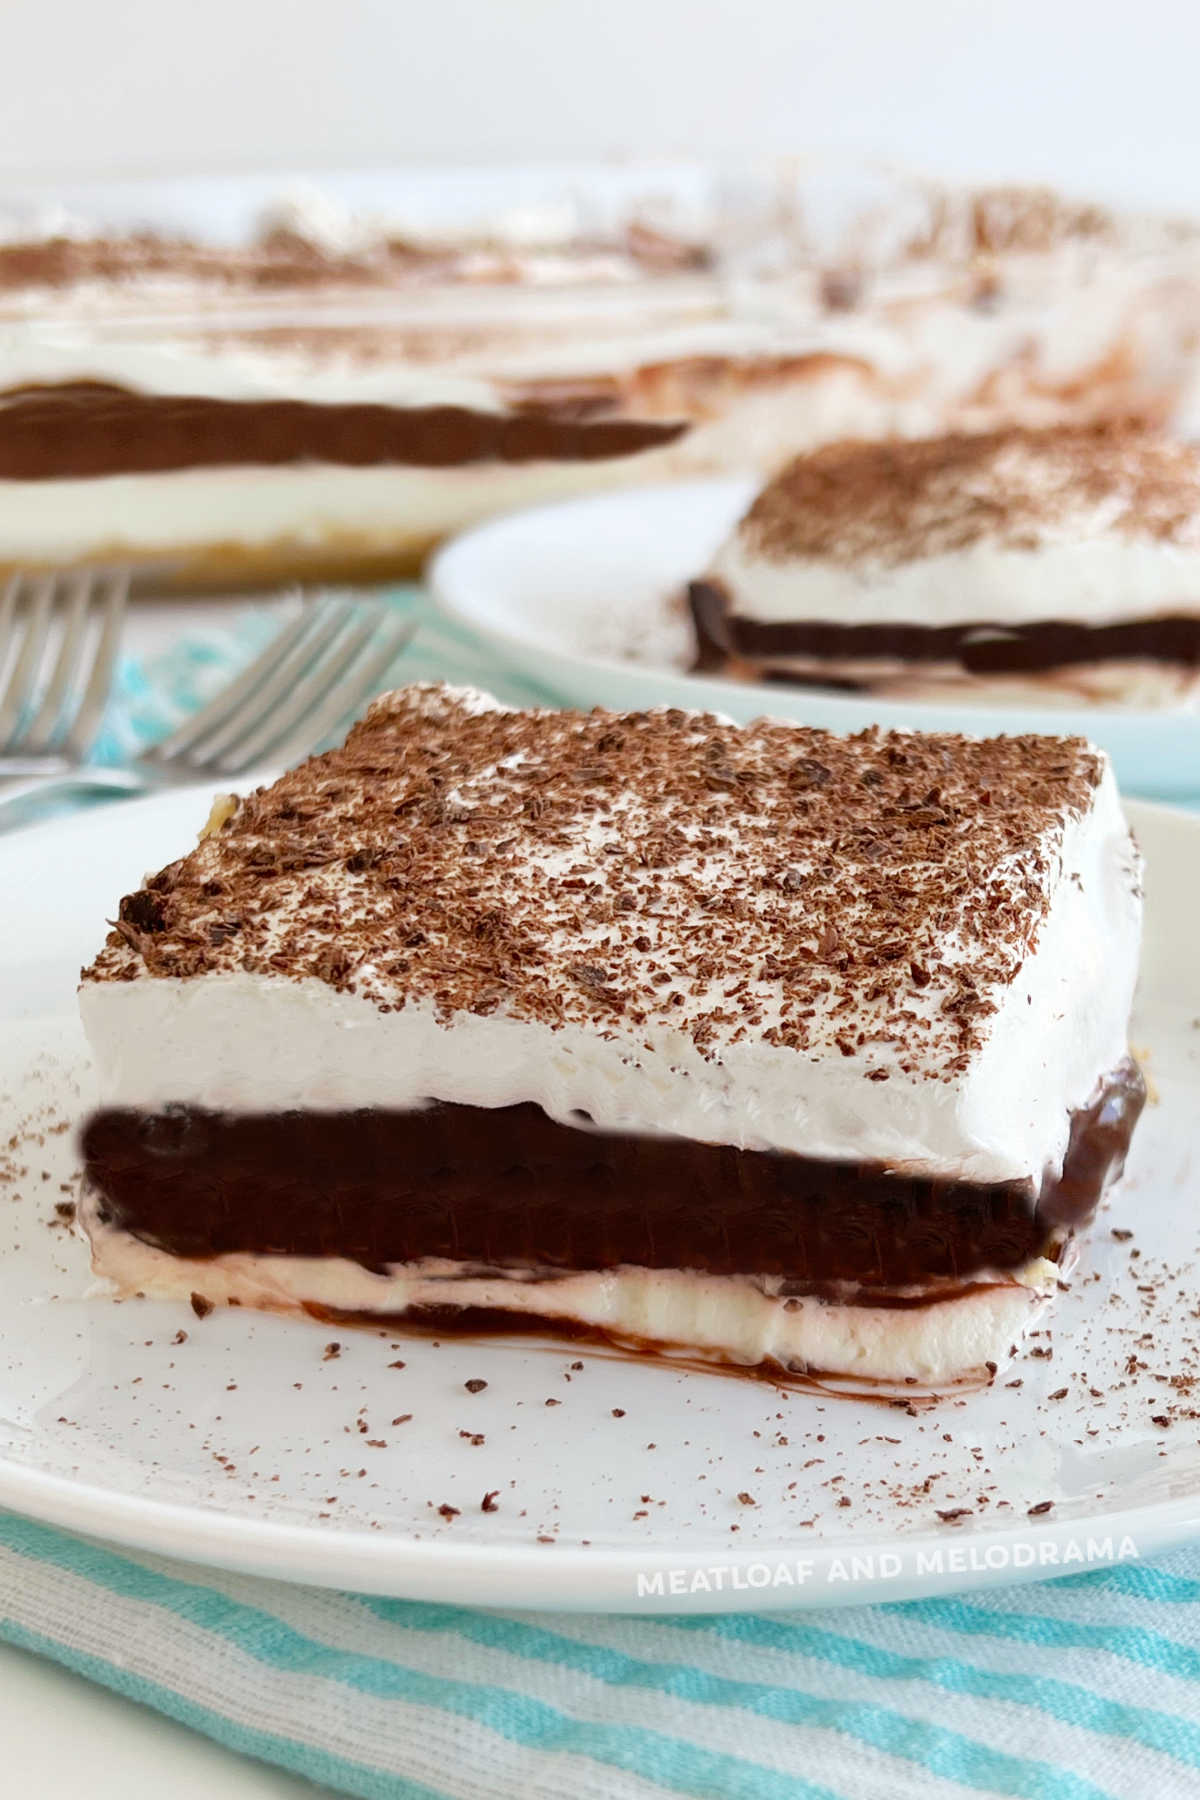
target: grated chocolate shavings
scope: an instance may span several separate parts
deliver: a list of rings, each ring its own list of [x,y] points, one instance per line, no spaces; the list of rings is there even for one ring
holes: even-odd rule
[[[582,1025],[641,1044],[663,1027],[686,1037],[705,1060],[750,1039],[807,1057],[839,1053],[875,1082],[897,1072],[949,1080],[983,1042],[998,999],[1034,945],[1058,877],[1056,855],[1068,819],[1088,809],[1104,764],[1082,739],[893,734],[873,729],[848,737],[767,721],[744,727],[674,708],[641,714],[508,711],[463,690],[418,685],[378,699],[344,744],[248,797],[223,828],[121,905],[123,920],[84,979],[186,978],[231,971],[322,982],[388,1011],[419,1002],[445,1022],[462,1013],[503,1015],[548,1026]],[[537,818],[527,808],[531,788],[545,804]],[[321,820],[308,837],[295,819]],[[237,932],[213,929],[235,916]]]
[[[864,562],[880,567],[961,551],[984,539],[1011,549],[1031,549],[1067,531],[1082,537],[1111,533],[1175,544],[1200,545],[1200,453],[1184,442],[1169,440],[1136,420],[1012,427],[985,433],[950,433],[923,440],[837,442],[799,455],[761,492],[738,527],[737,540],[744,554],[771,562],[818,558],[844,566]]]

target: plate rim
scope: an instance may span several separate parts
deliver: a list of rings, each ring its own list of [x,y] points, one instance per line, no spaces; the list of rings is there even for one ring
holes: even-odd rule
[[[840,1546],[819,1540],[786,1549],[686,1549],[640,1553],[633,1547],[563,1545],[467,1545],[352,1529],[320,1537],[311,1525],[277,1524],[183,1503],[147,1500],[0,1461],[0,1505],[25,1517],[145,1554],[163,1554],[192,1565],[306,1585],[406,1599],[550,1613],[590,1611],[615,1615],[797,1610],[961,1594],[993,1587],[1025,1585],[1146,1557],[1200,1539],[1200,1491],[1161,1502],[1101,1510],[1082,1520],[1029,1521],[982,1533],[943,1527],[897,1538],[884,1535]],[[1115,1553],[1062,1564],[1015,1566],[1010,1553],[1023,1544],[1063,1548],[1098,1539],[1116,1539]],[[836,1564],[876,1562],[890,1551],[910,1566],[897,1577],[875,1574],[831,1575]],[[716,1597],[672,1590],[671,1579],[719,1571],[731,1580]],[[918,1572],[919,1558],[962,1549],[968,1565],[934,1581]],[[803,1585],[749,1582],[749,1572],[781,1565],[808,1569]],[[1137,1546],[1127,1557],[1119,1553],[1124,1539]],[[639,1591],[639,1575],[651,1584],[649,1592]],[[1000,1550],[1000,1560],[989,1564],[987,1552]]]
[[[1200,1536],[1200,1478],[1193,1493],[1089,1511],[1085,1518],[1014,1521],[985,1531],[932,1528],[899,1535],[876,1532],[843,1543],[819,1538],[774,1549],[713,1544],[679,1550],[625,1545],[456,1544],[447,1539],[338,1527],[325,1534],[316,1525],[262,1520],[210,1506],[124,1493],[0,1456],[0,1505],[40,1521],[145,1553],[170,1555],[186,1563],[292,1582],[407,1598],[537,1611],[657,1614],[781,1610],[906,1599],[1030,1583],[1125,1559],[1115,1556],[1049,1568],[1012,1566],[1011,1553],[989,1566],[987,1551],[1011,1552],[1020,1542],[1057,1545],[1105,1537],[1134,1539],[1139,1559]],[[110,811],[103,805],[38,823],[0,838],[0,864],[35,838],[89,838],[107,829]],[[1129,823],[1200,839],[1200,813],[1162,802],[1127,799]],[[811,1566],[811,1586],[739,1584],[736,1574],[780,1563]],[[914,1573],[919,1555],[957,1547],[964,1549],[970,1565],[935,1583]],[[830,1581],[834,1563],[876,1560],[888,1552],[901,1553],[905,1567],[899,1577],[877,1574]],[[718,1570],[730,1573],[731,1585],[717,1594],[671,1591],[668,1576]],[[196,790],[180,788],[124,803],[124,813],[170,812]],[[638,1574],[654,1579],[657,1571],[666,1577],[662,1591],[638,1594]]]

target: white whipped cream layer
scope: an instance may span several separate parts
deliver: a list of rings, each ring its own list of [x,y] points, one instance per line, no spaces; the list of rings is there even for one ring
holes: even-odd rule
[[[984,539],[956,552],[896,562],[864,561],[851,566],[823,558],[770,559],[752,551],[735,535],[714,560],[709,576],[725,585],[734,615],[764,623],[817,622],[845,625],[940,626],[987,624],[1012,627],[1055,621],[1095,626],[1171,615],[1200,616],[1200,543],[1185,545],[1112,531],[1091,532],[1083,522],[1079,531],[1025,550]]]
[[[776,1149],[828,1160],[877,1161],[892,1167],[987,1182],[1032,1178],[1062,1167],[1071,1113],[1094,1097],[1099,1081],[1127,1055],[1127,1026],[1139,960],[1141,905],[1138,863],[1110,767],[1106,769],[1087,814],[1067,821],[1060,848],[1050,846],[1049,905],[1036,945],[984,1024],[984,1042],[960,1072],[921,1075],[902,1070],[902,1048],[845,1056],[837,1049],[806,1055],[761,1040],[717,1041],[705,1057],[687,1035],[663,1025],[639,1032],[616,1023],[608,1030],[460,1013],[440,1021],[429,1005],[412,1003],[390,1012],[319,981],[233,972],[198,977],[87,981],[80,990],[81,1014],[97,1067],[102,1105],[152,1110],[172,1104],[242,1112],[416,1107],[433,1100],[487,1107],[533,1101],[555,1120],[577,1126],[581,1111],[601,1130],[671,1134],[755,1150]],[[866,1079],[881,1064],[890,1068],[888,1080]]]
[[[677,471],[661,449],[602,460],[511,465],[488,462],[436,469],[397,465],[357,468],[306,462],[280,467],[237,466],[46,481],[0,480],[0,563],[54,563],[160,556],[167,562],[200,550],[215,554],[282,547],[293,553],[385,555],[409,543],[425,545],[486,515]]]
[[[1200,266],[1200,240],[1150,249],[1069,241],[1043,251],[1001,253],[990,265],[998,286],[993,303],[973,304],[977,271],[960,256],[913,260],[876,272],[849,311],[828,308],[819,259],[793,245],[759,262],[724,261],[710,271],[656,274],[569,254],[463,264],[459,279],[433,276],[378,289],[353,283],[237,289],[205,276],[159,270],[135,272],[116,282],[87,276],[73,283],[14,288],[0,293],[0,391],[32,382],[109,381],[147,393],[341,400],[377,398],[395,404],[495,404],[496,383],[615,374],[691,358],[767,359],[830,355],[860,361],[890,383],[897,402],[920,409],[925,398],[986,412],[1007,407],[1017,392],[1054,410],[1054,389],[1094,373],[1111,383],[1115,349],[1153,385],[1163,378],[1172,388],[1182,376]]]
[[[795,1373],[811,1370],[849,1387],[901,1384],[907,1398],[921,1388],[985,1381],[1006,1363],[1055,1293],[1060,1268],[1041,1258],[1003,1280],[982,1279],[956,1296],[899,1308],[807,1297],[780,1299],[761,1280],[629,1267],[542,1280],[473,1272],[447,1262],[395,1265],[377,1273],[345,1259],[228,1254],[200,1261],[172,1256],[100,1221],[94,1203],[85,1198],[81,1218],[92,1245],[94,1270],[124,1293],[185,1300],[196,1292],[212,1303],[294,1311],[309,1305],[351,1313],[398,1314],[411,1307],[455,1305],[499,1309],[528,1317],[563,1320],[636,1344],[744,1366],[774,1363]]]

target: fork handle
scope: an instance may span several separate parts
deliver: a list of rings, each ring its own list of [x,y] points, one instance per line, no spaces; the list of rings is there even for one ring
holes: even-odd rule
[[[26,801],[63,793],[91,790],[111,793],[114,797],[135,795],[145,791],[148,785],[145,776],[134,770],[102,767],[82,767],[57,774],[29,779],[17,779],[0,786],[0,824],[6,823],[5,813]]]

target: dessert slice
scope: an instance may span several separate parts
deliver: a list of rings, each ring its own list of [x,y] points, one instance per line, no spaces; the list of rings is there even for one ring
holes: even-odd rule
[[[748,676],[891,695],[1026,700],[1033,704],[1094,702],[1138,706],[1182,704],[1200,697],[1200,451],[1134,422],[944,436],[887,444],[845,443],[798,457],[759,495],[690,597],[702,665]]]
[[[80,1001],[103,1095],[84,1132],[87,1225],[97,1270],[128,1291],[474,1328],[524,1325],[856,1383],[940,1386],[993,1373],[1054,1290],[1072,1239],[1120,1170],[1144,1092],[1126,1042],[1141,930],[1138,863],[1106,757],[1080,739],[825,733],[767,721],[740,728],[707,714],[509,711],[479,693],[419,685],[378,699],[343,747],[216,811],[209,836],[121,903],[116,928],[83,978]]]

